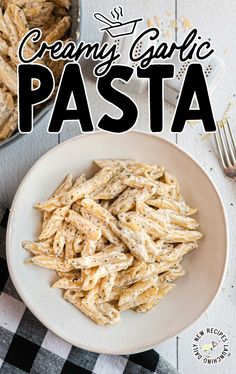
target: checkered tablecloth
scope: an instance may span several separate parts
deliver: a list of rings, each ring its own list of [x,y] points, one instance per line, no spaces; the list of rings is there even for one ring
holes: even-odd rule
[[[5,246],[5,239],[7,219],[8,214],[0,205],[0,317],[0,374],[19,374],[23,373],[44,374],[57,374],[61,373],[66,374],[86,374],[90,373],[99,374],[149,374],[153,373],[166,374],[175,374],[178,372],[153,350],[151,350],[138,354],[126,356],[111,356],[89,352],[75,347],[64,341],[45,328],[26,307],[18,295],[9,276],[6,259]]]

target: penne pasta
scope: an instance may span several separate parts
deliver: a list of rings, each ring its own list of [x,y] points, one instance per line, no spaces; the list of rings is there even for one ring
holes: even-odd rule
[[[54,9],[54,4],[51,2],[42,2],[36,4],[32,7],[28,6],[24,7],[24,13],[27,19],[28,23],[30,27],[42,27],[46,24],[49,23],[51,17]]]
[[[84,208],[82,208],[81,211],[82,216],[84,217],[90,221],[95,225],[100,228],[101,231],[104,238],[108,240],[109,242],[114,244],[118,244],[120,241],[113,231],[111,229],[109,225],[103,222],[97,218],[93,216]]]
[[[109,301],[111,294],[113,286],[114,288],[116,278],[118,273],[114,272],[107,275],[107,276],[103,278],[101,283],[100,288],[99,294],[101,298],[105,301]]]
[[[120,322],[121,320],[119,311],[110,304],[108,303],[101,303],[97,305],[97,307],[98,311],[102,313],[105,317],[109,319],[109,323],[105,325],[112,325]]]
[[[52,215],[52,213],[50,212],[45,211],[43,212],[43,216],[42,229],[43,229],[45,228],[48,222]]]
[[[61,20],[54,28],[46,37],[45,40],[48,44],[52,44],[56,41],[61,39],[65,36],[71,25],[71,18],[70,16],[66,16],[61,19]]]
[[[155,188],[155,182],[151,181],[148,179],[142,176],[133,175],[133,174],[126,173],[122,179],[123,183],[128,186],[134,188],[145,188],[150,189]]]
[[[81,199],[86,195],[90,194],[91,193],[97,189],[103,186],[105,186],[114,175],[117,169],[113,170],[109,168],[105,168],[100,171],[92,178],[86,181],[80,185],[73,188],[69,191],[68,192],[66,196],[62,199],[62,204],[67,205],[71,204],[77,200]]]
[[[74,251],[77,253],[81,253],[81,251],[82,251],[85,239],[86,238],[84,234],[82,234],[77,231],[75,236],[74,243]],[[82,248],[81,246],[82,244]]]
[[[183,230],[171,230],[168,234],[165,240],[166,243],[177,243],[182,242],[184,243],[189,242],[196,241],[201,239],[202,235],[201,233],[197,231]]]
[[[73,185],[73,181],[72,174],[68,174],[64,179],[63,181],[57,189],[53,192],[52,197],[59,196],[67,192],[71,189]]]
[[[8,96],[10,93],[14,103],[14,110],[9,109],[6,116],[2,115],[0,107],[0,140],[8,138],[17,130],[18,119],[17,100],[17,69],[20,62],[18,58],[18,51],[20,42],[29,31],[36,28],[41,28],[42,34],[41,43],[47,39],[47,42],[51,43],[60,39],[64,41],[68,36],[68,32],[71,27],[71,17],[68,11],[72,5],[70,0],[57,0],[57,5],[54,1],[38,0],[2,0],[0,3],[0,74],[1,88],[6,89]],[[36,63],[50,68],[54,76],[56,84],[58,84],[66,61],[60,60],[56,61],[51,59],[50,53],[45,53],[42,57],[35,60]],[[31,59],[39,46],[28,38],[24,45],[22,53],[25,59]],[[38,86],[39,82],[34,78],[33,83],[35,88]],[[0,97],[1,108],[3,102]],[[55,208],[61,206],[57,204]],[[38,110],[38,107],[34,109]]]
[[[66,222],[73,224],[76,228],[80,232],[88,237],[93,240],[99,240],[101,237],[101,229],[96,226],[90,221],[72,210],[69,210],[69,214],[66,218]]]
[[[120,177],[120,173],[117,177],[113,178],[112,179],[103,189],[103,187],[98,190],[97,190],[92,194],[92,198],[96,200],[106,200],[106,201],[114,199],[116,197],[124,191],[127,187],[123,182]]]
[[[60,278],[64,278],[72,280],[72,279],[77,278],[77,279],[80,278],[82,283],[82,276],[81,271],[75,270],[73,269],[72,271],[68,272],[57,271],[57,273],[59,277]]]
[[[160,302],[160,300],[166,296],[168,292],[169,292],[176,286],[173,284],[169,284],[160,289],[156,289],[157,292],[154,293],[150,299],[150,301],[148,301],[145,303],[143,303],[136,308],[135,310],[138,312],[147,312],[150,310]]]
[[[71,189],[73,185],[73,181],[72,176],[70,173],[69,176],[68,174],[60,185],[54,192],[52,196],[52,198],[58,196],[60,196],[67,192]]]
[[[136,212],[145,217],[146,218],[148,218],[156,222],[160,225],[164,227],[166,230],[168,227],[168,225],[171,221],[169,216],[168,215],[164,215],[159,213],[160,210],[153,209],[153,208],[149,206],[145,203],[141,201],[138,201],[136,204]]]
[[[119,226],[112,222],[111,221],[110,225],[112,229],[115,233],[127,246],[132,254],[133,255],[137,258],[141,260],[146,261],[148,260],[148,254],[145,245],[145,243],[142,236],[137,236],[135,232],[121,223],[120,222]]]
[[[196,210],[187,205],[180,193],[179,181],[162,167],[130,160],[98,160],[94,162],[100,167],[100,171],[87,181],[84,174],[80,176],[73,182],[72,175],[68,175],[61,184],[49,198],[35,206],[43,218],[43,229],[37,241],[23,241],[22,246],[34,256],[25,262],[56,271],[59,279],[52,284],[52,288],[64,290],[64,299],[101,326],[110,326],[121,321],[120,312],[128,310],[139,312],[147,312],[156,306],[175,286],[174,282],[185,274],[181,264],[183,257],[198,247],[198,240],[203,236],[198,230],[199,225],[196,219],[190,217]],[[5,92],[0,90],[0,99],[3,98],[5,105],[0,112],[5,113],[6,107],[14,105]]]
[[[158,280],[158,285],[161,287],[173,282],[173,281],[182,276],[186,273],[185,272],[180,264],[179,264],[175,267],[174,267],[170,270],[159,275]]]
[[[82,200],[82,206],[85,207],[85,208],[89,214],[91,214],[95,217],[102,221],[102,222],[109,223],[109,222],[114,220],[114,216],[112,216],[112,214],[104,208],[103,208],[97,203],[90,199],[87,198]]]
[[[85,290],[89,290],[93,288],[97,283],[100,279],[114,272],[118,272],[122,270],[127,269],[132,263],[134,258],[131,254],[127,254],[125,259],[120,261],[116,263],[99,266],[98,268],[94,268],[90,269],[83,284],[83,289]]]
[[[131,160],[94,160],[95,164],[99,166],[101,168],[115,168],[120,167],[124,169],[124,168],[135,165],[135,161]]]
[[[10,7],[7,7],[6,11],[4,13],[3,17],[7,30],[7,38],[11,46],[13,46],[17,45],[20,40],[17,30],[16,26],[13,21],[11,15]]]
[[[98,241],[90,240],[92,239],[88,239],[86,240],[85,238],[85,241],[83,249],[81,252],[81,256],[84,257],[91,256],[96,252],[96,248]]]
[[[146,291],[150,288],[154,286],[155,282],[152,278],[148,280],[143,280],[136,283],[131,286],[123,291],[119,299],[118,305],[120,310],[123,310],[130,309],[137,305],[137,299],[139,295]]]
[[[65,232],[65,259],[67,260],[72,259],[76,256],[76,252],[74,250],[74,242],[77,230],[76,229],[72,224],[68,224],[66,227]]]
[[[35,208],[41,211],[51,212],[57,208],[64,206],[61,203],[60,198],[57,196],[53,197],[55,198],[50,198],[50,199],[43,202],[39,203],[35,205]]]
[[[164,167],[156,165],[151,169],[149,169],[145,170],[144,175],[145,177],[154,181],[156,181],[162,177],[164,173]]]
[[[3,14],[1,7],[0,8],[0,33],[1,37],[5,40],[8,40],[8,29],[4,19]]]
[[[47,241],[41,242],[23,241],[22,244],[23,248],[25,249],[34,255],[44,255],[53,254],[53,250],[51,241]]]
[[[39,256],[35,256],[30,259],[29,263],[31,263],[38,266],[47,268],[53,270],[65,272],[73,270],[73,266],[65,263],[64,259],[50,255],[46,256],[47,255],[37,255]]]
[[[109,251],[93,254],[95,255],[86,256],[74,259],[69,262],[77,269],[86,268],[90,268],[102,265],[106,265],[107,263],[111,264],[118,263],[124,260],[127,258],[126,254],[118,252],[120,251],[113,250]]]
[[[167,231],[160,225],[155,221],[146,217],[145,218],[138,214],[133,212],[129,212],[131,213],[127,213],[119,214],[118,217],[120,222],[129,227],[133,230],[136,231],[144,231],[152,236],[152,237],[157,238],[161,238],[166,236],[167,235]]]
[[[162,215],[166,217],[169,217],[169,222],[174,224],[188,229],[193,230],[199,227],[199,226],[198,222],[194,219],[183,215],[177,214],[170,210],[164,209],[159,209],[158,211],[159,215]]]
[[[53,3],[59,6],[64,8],[69,9],[71,5],[71,0],[53,0]]]
[[[133,310],[134,309],[138,306],[144,304],[150,300],[153,300],[156,295],[157,295],[158,289],[157,287],[151,287],[149,288],[140,294],[138,294],[136,298],[126,304],[122,305],[120,310],[127,310],[130,306]]]
[[[9,4],[5,13],[4,16],[7,14],[15,25],[16,31],[18,35],[18,40],[21,40],[29,30],[28,24],[26,18],[24,11],[19,7],[14,4]]]
[[[9,51],[9,47],[6,41],[1,37],[0,38],[0,54],[3,56],[7,56],[7,55]],[[2,115],[0,118],[2,119]]]
[[[147,204],[153,206],[157,208],[169,209],[175,211],[179,213],[187,216],[189,215],[193,215],[197,210],[188,206],[183,200],[181,201],[172,200],[171,198],[165,197],[160,197],[156,199],[151,199],[147,201]]]
[[[180,191],[179,184],[177,178],[169,173],[170,172],[165,171],[164,176],[165,179],[165,183],[174,187],[170,190],[170,194],[171,198],[175,200],[179,200],[180,196]]]
[[[16,72],[6,60],[0,55],[0,80],[4,82],[7,87],[11,92],[14,95],[18,94],[17,93],[17,76]]]
[[[86,177],[85,174],[82,174],[82,175],[78,177],[75,181],[74,186],[73,184],[73,188],[75,188],[79,186],[86,181]]]
[[[104,251],[107,245],[108,241],[104,236],[102,236],[97,243],[96,250],[97,252],[101,252]]]
[[[151,196],[155,194],[156,191],[154,186],[154,188],[149,189],[151,190],[133,189],[129,188],[124,191],[111,206],[109,210],[113,213],[111,214],[117,215],[120,213],[124,213],[130,210],[135,207],[136,203],[136,201],[144,201],[148,200]]]
[[[58,208],[55,210],[54,210],[52,215],[47,222],[42,232],[39,237],[40,240],[44,240],[49,238],[53,236],[59,228],[61,226],[62,222],[69,211],[69,207],[68,206],[64,206],[66,207]]]
[[[52,285],[52,288],[67,289],[71,289],[79,291],[82,291],[82,286],[81,279],[80,279],[75,276],[70,279],[66,277],[61,278]],[[84,292],[83,293],[84,295]]]

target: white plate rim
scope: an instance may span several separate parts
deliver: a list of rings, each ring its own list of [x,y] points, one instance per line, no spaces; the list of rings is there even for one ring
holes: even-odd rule
[[[23,179],[18,188],[12,203],[8,220],[6,236],[6,255],[9,272],[12,282],[23,302],[39,321],[49,330],[64,340],[77,347],[95,353],[115,355],[122,355],[139,353],[151,349],[158,344],[154,341],[145,345],[134,347],[128,350],[122,351],[111,351],[108,349],[103,349],[99,352],[95,347],[81,343],[79,343],[73,339],[71,339],[60,333],[50,326],[50,322],[48,322],[35,311],[33,306],[29,301],[23,289],[20,289],[17,285],[17,277],[15,277],[14,271],[11,263],[10,248],[11,227],[14,216],[15,208],[20,192],[29,176],[41,161],[56,150],[65,144],[76,140],[82,137],[96,136],[98,134],[106,135],[108,132],[98,131],[90,133],[82,133],[82,134],[71,138],[59,144],[52,148],[39,158],[32,166]],[[193,321],[188,324],[184,329],[180,329],[174,334],[170,334],[163,342],[168,340],[181,333],[191,326],[205,313],[215,300],[220,291],[225,278],[229,255],[229,232],[227,218],[222,198],[216,185],[209,174],[195,158],[188,153],[188,151],[184,150],[177,144],[156,134],[145,131],[137,130],[128,131],[129,134],[138,134],[156,138],[172,147],[177,148],[182,153],[193,161],[198,166],[208,179],[216,193],[221,207],[224,224],[225,237],[226,241],[225,246],[225,252],[224,265],[220,281],[215,293],[210,302]],[[111,134],[118,136],[123,134]]]

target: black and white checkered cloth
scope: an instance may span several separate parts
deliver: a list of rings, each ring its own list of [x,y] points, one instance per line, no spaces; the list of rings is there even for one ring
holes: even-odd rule
[[[64,341],[45,328],[33,315],[26,307],[18,295],[10,279],[7,266],[5,248],[5,239],[7,219],[8,213],[0,205],[0,317],[0,374],[19,374],[23,373],[42,374],[87,374],[91,373],[98,374],[149,374],[153,373],[166,374],[175,374],[178,372],[153,350],[127,356],[113,356],[93,353],[75,347]]]

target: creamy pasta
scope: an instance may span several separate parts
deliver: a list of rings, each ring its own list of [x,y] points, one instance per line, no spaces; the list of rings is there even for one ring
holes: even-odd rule
[[[189,206],[181,195],[178,181],[164,167],[127,160],[99,160],[94,162],[101,168],[91,179],[86,180],[85,174],[74,180],[69,174],[48,200],[36,204],[35,208],[42,213],[42,228],[38,241],[23,241],[23,247],[33,255],[27,262],[56,271],[59,278],[51,287],[63,290],[63,297],[98,324],[107,326],[117,323],[121,320],[121,312],[130,309],[136,312],[147,312],[157,305],[175,286],[174,280],[186,274],[181,265],[182,257],[198,247],[197,241],[202,237],[197,220],[189,216],[197,211]]]

